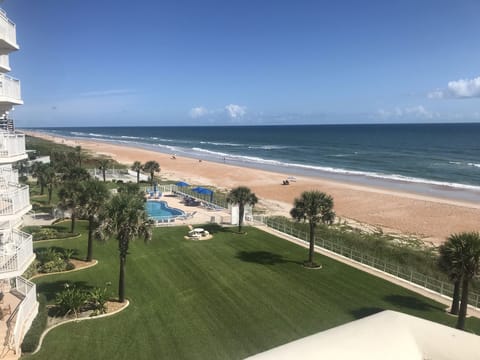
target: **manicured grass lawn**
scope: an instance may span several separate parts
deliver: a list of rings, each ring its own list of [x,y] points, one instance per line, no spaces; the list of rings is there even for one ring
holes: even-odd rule
[[[324,257],[316,257],[325,267],[321,270],[306,270],[299,264],[305,259],[307,250],[253,228],[247,228],[248,235],[239,235],[228,229],[216,229],[203,226],[215,234],[211,241],[187,241],[182,238],[188,232],[186,227],[155,229],[153,240],[147,244],[139,241],[132,244],[127,263],[127,296],[131,301],[130,308],[110,318],[63,325],[48,334],[40,352],[30,359],[240,359],[299,338],[387,309],[400,311],[450,325],[454,325],[455,319],[445,314],[443,306],[399,287]],[[112,293],[116,295],[118,260],[116,241],[96,245],[95,256],[100,262],[96,267],[74,273],[41,278],[37,280],[39,291],[44,293],[51,302],[55,293],[67,282],[90,286],[103,286],[108,280],[112,282]],[[78,249],[81,257],[85,255],[86,241],[83,236],[77,239],[51,241],[52,245]],[[467,319],[467,327],[480,333],[480,321]]]

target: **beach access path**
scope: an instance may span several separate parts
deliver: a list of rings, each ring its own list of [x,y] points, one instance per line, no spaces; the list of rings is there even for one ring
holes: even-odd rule
[[[89,152],[110,156],[118,162],[131,165],[134,161],[146,162],[152,159],[160,163],[162,169],[160,174],[163,178],[181,181],[196,185],[208,185],[223,189],[230,189],[239,185],[248,186],[262,200],[260,206],[266,207],[269,215],[288,215],[295,197],[307,190],[318,190],[333,195],[336,214],[343,218],[380,228],[387,232],[414,235],[426,241],[437,245],[444,241],[450,234],[463,231],[478,231],[480,227],[480,204],[445,199],[404,192],[328,180],[318,177],[305,177],[283,172],[279,173],[206,161],[199,162],[197,158],[177,157],[173,160],[171,155],[149,150],[94,140],[84,140],[65,138],[32,131],[24,131],[29,135],[72,146],[80,146]],[[289,185],[282,185],[282,180],[294,175],[297,179]]]

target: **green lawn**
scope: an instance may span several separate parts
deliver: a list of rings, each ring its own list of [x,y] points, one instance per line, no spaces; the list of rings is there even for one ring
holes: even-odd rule
[[[130,307],[125,311],[110,318],[66,324],[47,334],[41,351],[31,359],[193,359],[240,359],[299,338],[357,319],[384,309],[396,310],[451,325],[456,319],[445,314],[441,305],[387,282],[324,257],[317,258],[325,267],[321,270],[306,270],[300,264],[307,256],[307,250],[253,228],[247,228],[248,235],[238,235],[227,229],[210,229],[214,234],[214,240],[198,242],[183,240],[188,228],[182,227],[156,229],[151,243],[134,242],[127,263],[127,296],[131,301]],[[118,262],[117,244],[113,241],[106,244],[96,244],[95,253],[99,263],[96,267],[74,273],[41,278],[37,280],[39,290],[52,302],[55,293],[67,282],[90,286],[102,286],[109,281],[113,282],[112,293],[116,293]],[[79,249],[79,256],[84,256],[87,242],[83,236],[77,239],[51,241],[52,245]],[[466,327],[480,333],[480,321],[468,319]]]

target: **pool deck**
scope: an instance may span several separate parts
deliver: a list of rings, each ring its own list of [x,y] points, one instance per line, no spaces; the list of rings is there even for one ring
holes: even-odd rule
[[[175,221],[165,222],[159,222],[156,226],[174,226],[194,224],[202,224],[215,222],[216,223],[229,223],[230,219],[230,214],[227,209],[217,210],[213,210],[200,206],[187,206],[182,202],[183,198],[170,193],[164,193],[159,199],[146,199],[150,201],[163,201],[167,203],[170,208],[175,208],[184,211],[187,216],[185,217],[175,218]],[[188,216],[189,214],[193,214],[193,216]]]

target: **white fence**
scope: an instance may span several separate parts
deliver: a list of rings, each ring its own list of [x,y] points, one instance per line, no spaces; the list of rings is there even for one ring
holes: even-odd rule
[[[3,74],[1,75],[0,76],[0,97],[7,97],[13,99],[17,101],[21,101],[21,95],[20,80],[14,78],[4,74]]]
[[[10,43],[16,45],[16,27],[14,23],[7,17],[5,12],[2,10],[0,10],[0,38],[5,40]]]
[[[11,272],[20,271],[24,269],[33,258],[33,243],[31,235],[18,230],[12,230],[9,237],[8,236],[5,240],[6,234],[4,233],[0,247],[0,274]]]
[[[14,215],[25,209],[30,207],[29,194],[29,186],[8,186],[7,189],[0,193],[0,216]]]
[[[25,135],[23,134],[12,133],[0,132],[0,157],[7,158],[26,154],[25,145]]]
[[[18,292],[25,296],[19,305],[15,322],[13,333],[10,339],[9,345],[18,355],[20,346],[26,331],[30,326],[35,316],[34,312],[37,305],[36,296],[36,285],[33,283],[21,277],[15,277],[15,287]]]
[[[356,263],[380,270],[396,278],[426,289],[446,297],[451,298],[453,294],[453,285],[449,282],[442,281],[404,267],[398,264],[393,264],[384,260],[345,246],[340,245],[335,242],[316,237],[316,247],[322,248],[352,260]],[[286,234],[306,243],[309,243],[309,234],[286,222],[281,222],[275,221],[263,216],[254,216],[249,219],[263,224],[278,231]],[[469,300],[469,304],[480,309],[480,294],[470,291]]]

